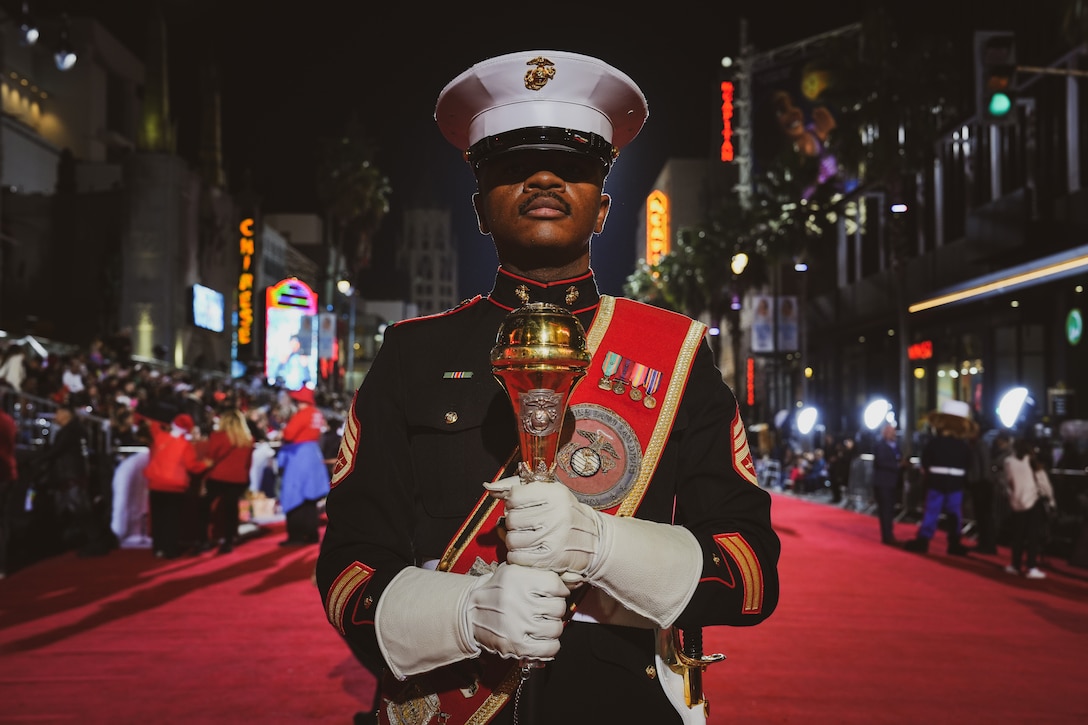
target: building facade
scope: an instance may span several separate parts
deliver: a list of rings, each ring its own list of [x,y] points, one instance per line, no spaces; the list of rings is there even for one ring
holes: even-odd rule
[[[772,423],[781,412],[812,404],[821,411],[821,425],[829,432],[852,435],[862,429],[862,411],[874,399],[887,399],[902,430],[910,434],[923,433],[927,414],[947,399],[966,400],[985,431],[1002,427],[996,412],[1004,394],[1015,386],[1027,388],[1029,401],[1013,427],[1039,437],[1058,436],[1064,422],[1088,419],[1088,345],[1081,339],[1088,272],[1088,213],[1085,206],[1084,171],[1088,156],[1088,128],[1082,83],[1088,61],[1083,45],[1034,72],[1017,73],[1014,114],[997,124],[971,114],[949,124],[934,146],[929,165],[903,180],[897,188],[856,194],[829,234],[805,250],[808,269],[801,273],[785,262],[770,274],[777,284],[748,290],[740,315],[742,376],[732,375],[723,356],[723,374],[736,388],[748,421]],[[759,169],[760,145],[737,143],[738,158],[706,173],[699,164],[663,170],[654,192],[669,188],[669,235],[674,241],[685,227],[704,225],[712,206],[700,204],[708,184],[727,194],[717,176],[729,177],[742,162]],[[766,353],[753,344],[757,296],[798,300],[801,322],[797,348]],[[737,104],[752,108],[759,99],[759,83],[739,78]],[[769,81],[763,89],[765,99],[779,109],[779,123],[795,109]],[[751,142],[753,115],[730,117],[736,133]],[[639,233],[640,258],[649,256],[652,235],[645,225]],[[771,67],[775,81],[788,75],[780,67]],[[662,207],[651,193],[645,209]],[[810,69],[810,56],[791,63]],[[688,177],[682,187],[674,177]]]

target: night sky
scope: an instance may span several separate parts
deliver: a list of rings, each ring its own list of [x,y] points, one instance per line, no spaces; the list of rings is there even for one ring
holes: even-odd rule
[[[318,212],[313,181],[318,138],[336,133],[354,112],[380,146],[379,165],[392,180],[394,206],[429,203],[452,206],[460,256],[460,297],[488,290],[497,264],[490,241],[477,232],[471,210],[472,176],[457,151],[445,143],[433,121],[434,102],[445,83],[475,62],[502,53],[532,49],[561,49],[597,55],[626,72],[641,86],[649,101],[650,119],[640,136],[623,151],[606,184],[614,200],[605,233],[595,241],[593,265],[605,293],[619,294],[636,261],[633,240],[638,209],[666,159],[704,157],[715,154],[720,126],[716,87],[722,56],[737,54],[741,7],[746,11],[749,41],[759,53],[856,22],[875,1],[712,3],[681,0],[635,10],[635,3],[505,2],[430,3],[334,1],[283,4],[245,0],[163,0],[170,36],[172,110],[178,118],[180,153],[194,159],[199,119],[198,59],[210,52],[220,61],[223,92],[224,153],[230,181],[235,186],[249,170],[269,212]],[[1012,0],[921,1],[891,4],[900,32],[945,32],[970,47],[972,27],[992,29],[1024,28],[1024,18],[1046,15]],[[52,0],[75,14],[94,14],[140,57],[145,57],[145,24],[153,0],[100,0],[77,3]],[[1052,16],[1061,4],[1047,0]]]

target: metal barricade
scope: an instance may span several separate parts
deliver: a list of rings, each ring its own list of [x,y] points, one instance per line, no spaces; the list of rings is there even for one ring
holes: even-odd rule
[[[845,505],[845,509],[866,513],[872,512],[875,507],[872,490],[872,479],[874,456],[869,453],[861,453],[851,461],[848,477]]]
[[[757,482],[761,488],[779,490],[782,488],[780,464],[779,460],[769,459],[760,459],[756,461],[756,468]]]
[[[38,470],[35,464],[40,454],[46,450],[56,433],[57,427],[54,421],[55,412],[58,406],[56,401],[5,388],[0,391],[0,407],[15,420],[17,437],[16,444],[20,458],[31,465],[20,468],[20,480],[32,487],[43,482],[34,479],[45,473]],[[82,424],[87,445],[90,495],[104,527],[111,507],[112,491],[112,478],[115,464],[112,437],[109,420],[74,407],[74,412]]]
[[[909,459],[909,465],[905,468],[901,480],[901,488],[900,509],[895,518],[896,522],[920,522],[925,508],[925,494],[922,469],[920,463],[920,458],[915,456]]]

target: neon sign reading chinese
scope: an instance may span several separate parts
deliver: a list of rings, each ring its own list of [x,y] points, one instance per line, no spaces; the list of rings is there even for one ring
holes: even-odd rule
[[[254,276],[251,268],[255,250],[255,245],[253,228],[254,222],[253,218],[247,217],[239,224],[240,238],[239,247],[241,262],[241,267],[238,283],[238,307],[237,342],[239,346],[249,346],[252,342],[253,325],[254,319],[253,298]]]

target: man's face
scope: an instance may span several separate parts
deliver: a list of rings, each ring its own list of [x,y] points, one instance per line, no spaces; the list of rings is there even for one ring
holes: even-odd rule
[[[885,440],[890,441],[894,440],[896,436],[896,429],[890,425],[886,425],[883,429],[883,436]]]
[[[481,231],[492,236],[501,261],[525,270],[564,265],[587,253],[592,235],[603,230],[610,200],[603,192],[604,169],[599,160],[579,153],[544,150],[524,150],[504,153],[484,163],[478,171],[479,192],[473,199]]]

